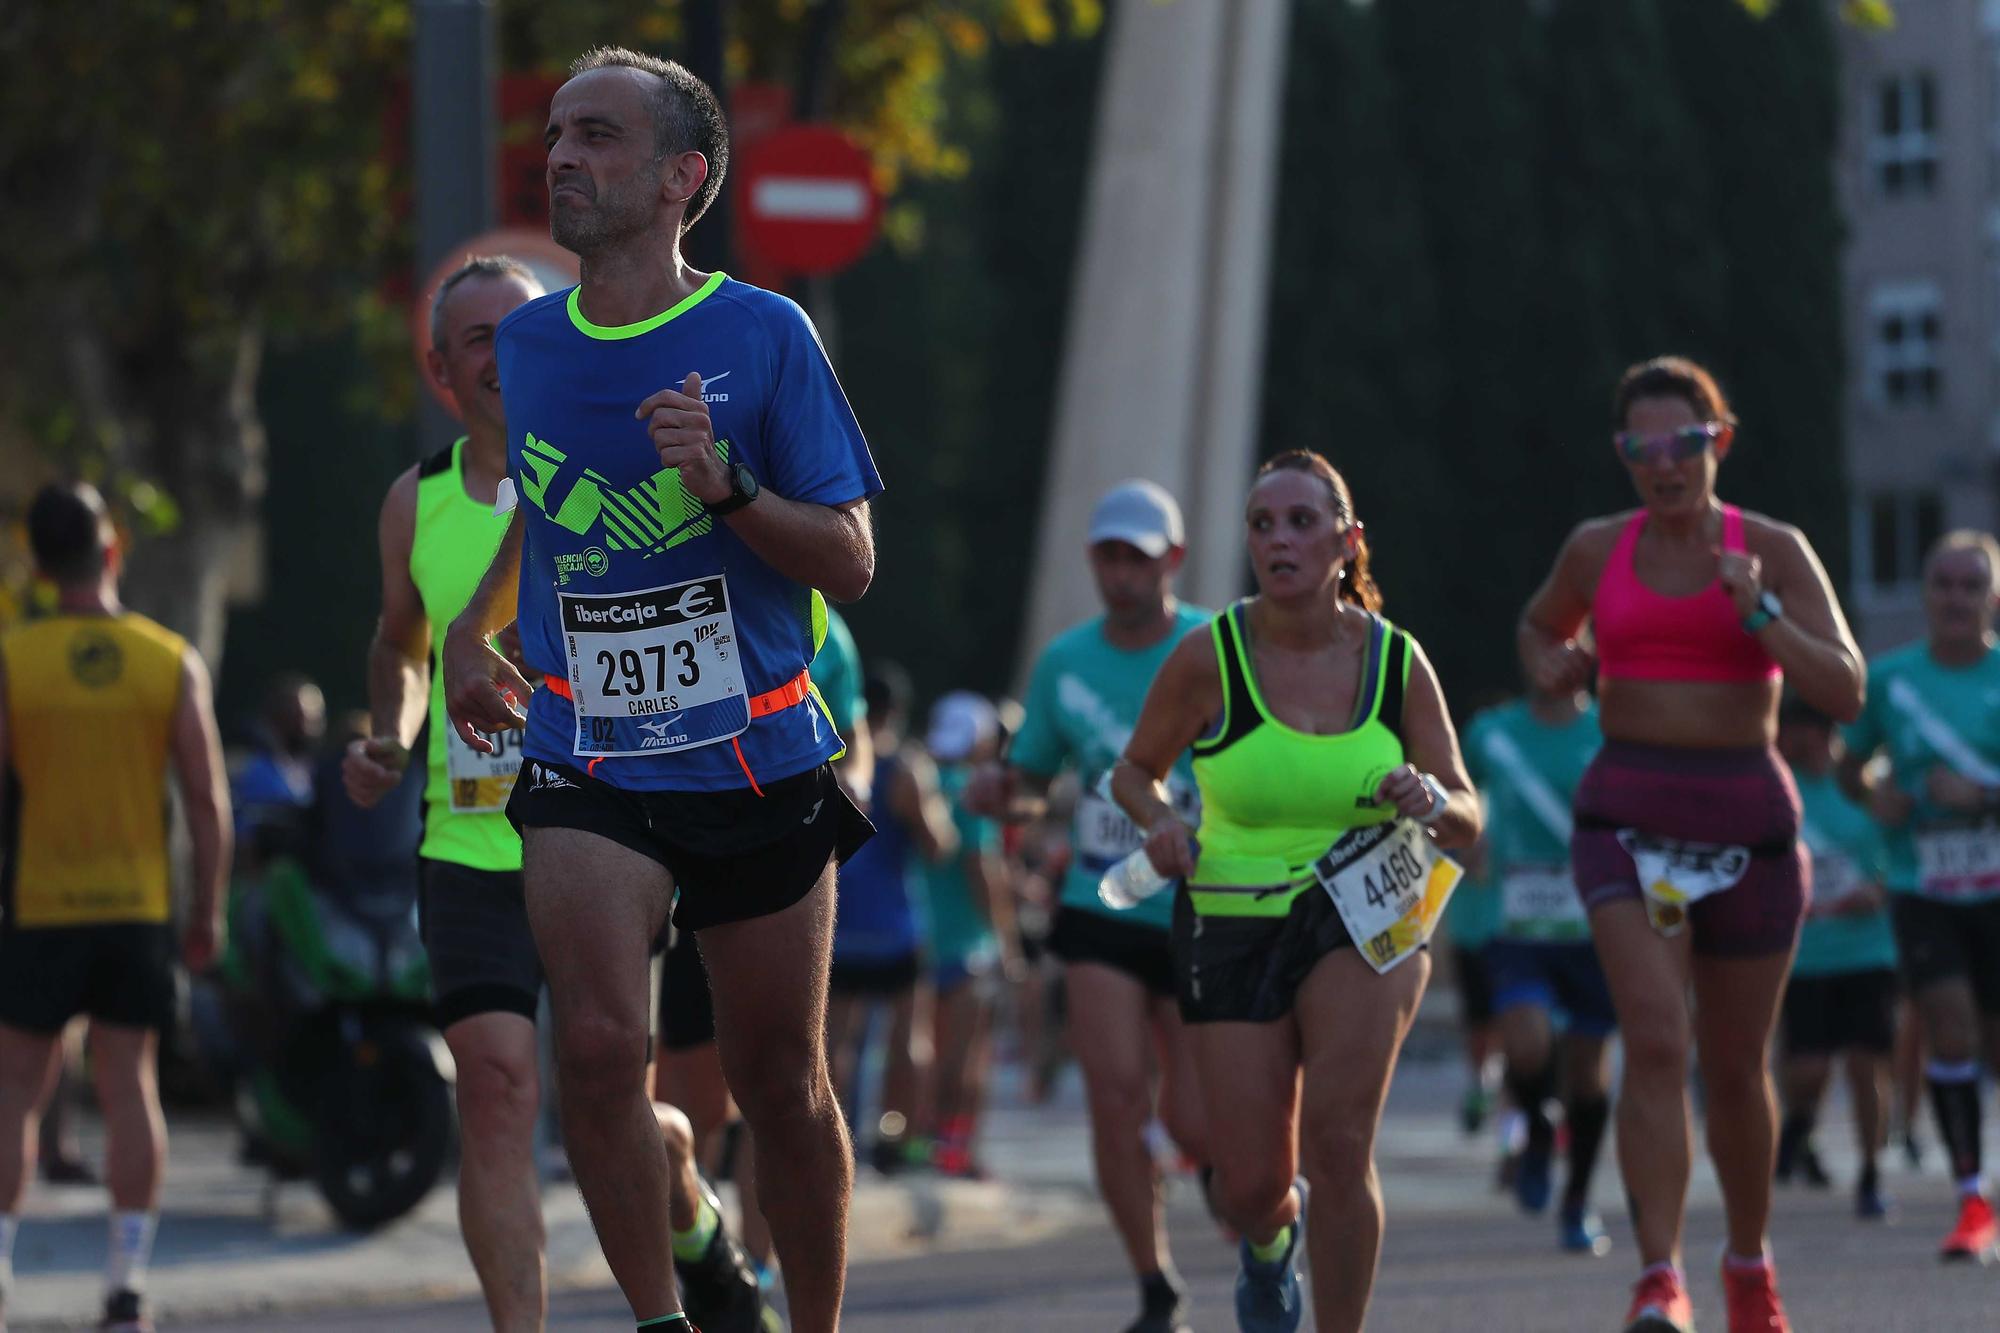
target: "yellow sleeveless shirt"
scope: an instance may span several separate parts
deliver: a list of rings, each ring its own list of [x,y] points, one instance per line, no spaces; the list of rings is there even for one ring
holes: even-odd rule
[[[60,615],[18,626],[0,638],[6,681],[6,741],[17,817],[8,877],[12,882],[11,925],[23,928],[165,922],[170,918],[166,781],[172,725],[181,690],[185,640],[141,615],[126,613],[115,616]]]

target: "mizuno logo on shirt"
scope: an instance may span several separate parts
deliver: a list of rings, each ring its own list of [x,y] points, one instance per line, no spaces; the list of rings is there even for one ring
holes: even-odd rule
[[[701,398],[704,403],[728,402],[731,398],[727,392],[712,392],[710,387],[734,372],[725,371],[712,376],[701,375],[701,383],[702,387]]]

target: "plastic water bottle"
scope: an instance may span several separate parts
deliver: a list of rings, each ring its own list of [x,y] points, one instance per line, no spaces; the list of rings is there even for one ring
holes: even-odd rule
[[[1176,881],[1159,873],[1142,847],[1110,867],[1099,882],[1098,895],[1101,901],[1115,910],[1127,910],[1153,896]]]

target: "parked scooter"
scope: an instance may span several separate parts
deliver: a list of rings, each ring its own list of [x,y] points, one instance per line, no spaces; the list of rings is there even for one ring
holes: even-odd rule
[[[350,803],[339,779],[337,752],[320,765],[314,802],[294,830],[270,836],[265,873],[232,903],[231,947],[222,967],[233,1025],[247,1057],[235,1098],[251,1156],[281,1179],[310,1177],[344,1225],[360,1231],[378,1227],[415,1208],[437,1182],[452,1148],[451,1058],[430,1014],[428,965],[418,932],[416,846],[421,833],[422,764],[413,765],[402,786],[372,810]]]

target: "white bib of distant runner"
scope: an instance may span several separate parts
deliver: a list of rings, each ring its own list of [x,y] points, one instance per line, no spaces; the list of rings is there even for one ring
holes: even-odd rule
[[[1617,831],[1618,840],[1633,860],[1653,924],[1664,933],[1675,934],[1685,926],[1686,909],[1702,899],[1727,890],[1739,883],[1750,864],[1750,850],[1741,846],[1683,842],[1628,828]]]
[[[1350,830],[1313,865],[1313,873],[1334,904],[1363,958],[1379,973],[1387,972],[1427,943],[1463,870],[1449,858],[1440,856],[1421,825],[1404,819]]]
[[[1914,839],[1920,870],[1920,889],[1924,895],[1937,898],[1986,897],[2000,892],[2000,823],[1989,821],[1917,830]]]
[[[1144,846],[1145,834],[1108,795],[1108,774],[1096,784],[1083,790],[1079,797],[1073,821],[1075,852],[1082,868],[1093,874],[1101,874]],[[1199,824],[1200,794],[1171,777],[1166,785],[1176,813],[1192,828]]]
[[[576,718],[574,753],[588,758],[642,756],[709,745],[740,735],[750,724],[748,695],[724,576],[719,574],[667,586],[618,594],[559,594],[569,679]]]
[[[522,762],[521,743],[523,732],[514,729],[481,735],[497,748],[490,755],[475,750],[461,738],[455,727],[447,726],[445,730],[446,762],[450,812],[457,814],[495,813],[504,809]]]
[[[1815,906],[1824,906],[1836,903],[1862,889],[1867,882],[1854,860],[1848,855],[1838,852],[1813,854],[1810,901]]]
[[[1576,939],[1588,933],[1587,918],[1568,865],[1517,864],[1504,868],[1501,879],[1502,930],[1510,936],[1543,939]]]

